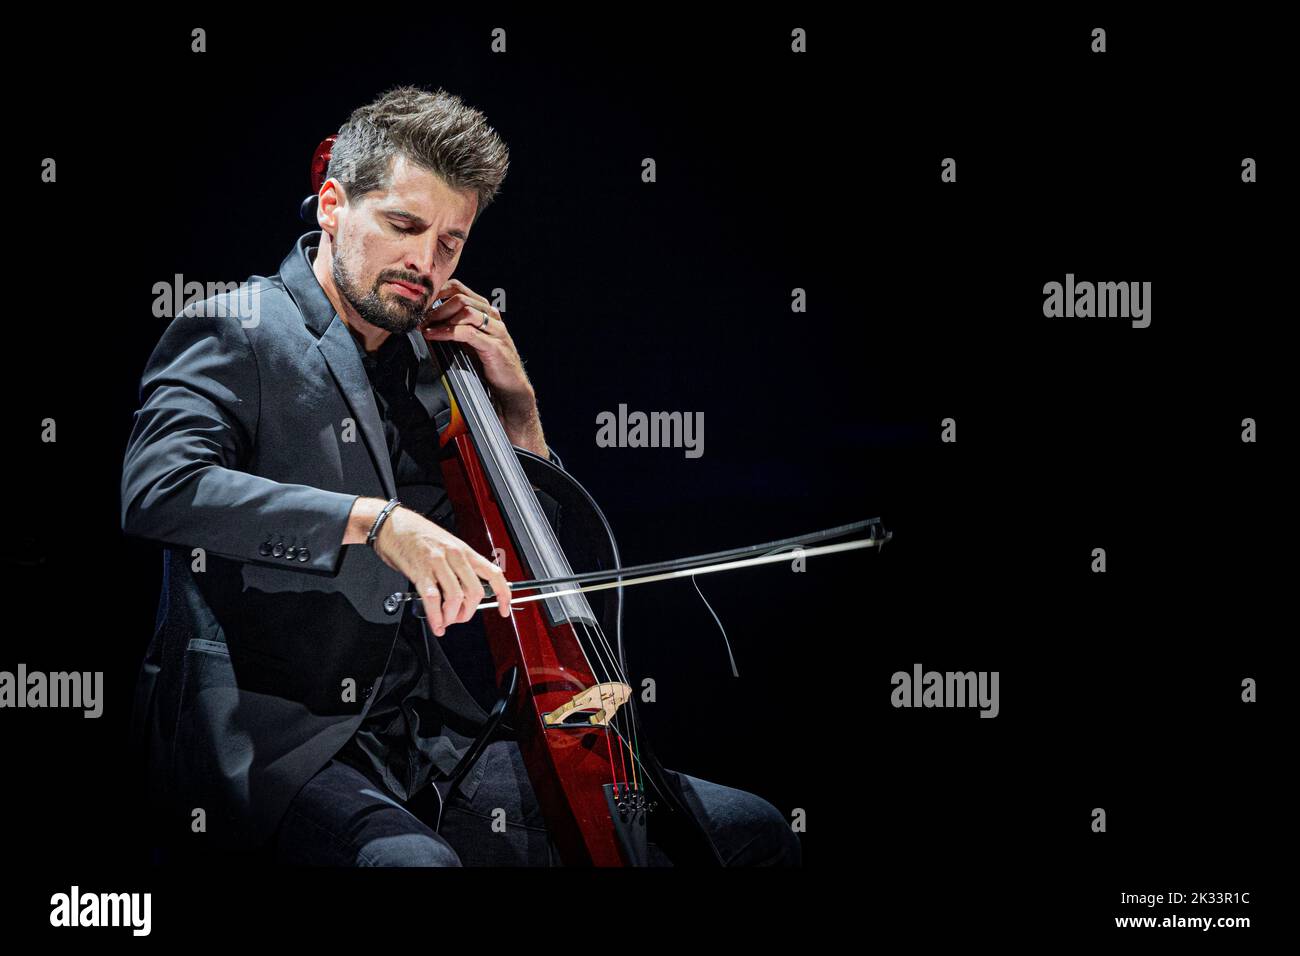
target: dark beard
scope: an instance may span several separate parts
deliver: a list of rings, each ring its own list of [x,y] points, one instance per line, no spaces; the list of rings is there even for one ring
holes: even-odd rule
[[[381,294],[381,284],[386,281],[381,274],[370,289],[363,293],[344,266],[340,254],[333,258],[333,277],[340,294],[357,312],[368,323],[392,333],[405,333],[416,327],[425,314],[425,303],[412,301],[398,296],[385,300]]]

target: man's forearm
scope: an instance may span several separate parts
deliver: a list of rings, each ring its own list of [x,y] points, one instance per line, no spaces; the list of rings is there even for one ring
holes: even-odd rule
[[[543,458],[549,458],[549,453],[539,421],[536,421],[535,426],[512,429],[507,428],[507,435],[514,446],[526,449]]]
[[[508,409],[503,410],[499,417],[511,443],[534,453],[543,458],[549,458],[549,451],[546,444],[535,401],[531,401],[522,411],[515,413]]]

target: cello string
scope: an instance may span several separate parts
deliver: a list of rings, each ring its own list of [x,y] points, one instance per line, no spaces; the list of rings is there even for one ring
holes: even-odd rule
[[[586,635],[590,650],[580,641],[579,646],[583,650],[585,663],[597,679],[608,683],[613,675],[622,679],[621,668],[613,664],[614,654],[602,632],[597,640],[593,640],[590,629],[582,619],[578,621]],[[518,470],[518,463],[506,437],[500,427],[492,427],[496,422],[495,415],[489,418],[480,404],[480,395],[470,393],[485,426],[481,430],[487,439],[495,446],[493,450],[497,460],[505,470],[512,465]],[[519,530],[527,536],[536,553],[544,553],[537,539],[537,533],[529,522],[525,521]],[[524,514],[525,510],[511,483],[507,480],[502,490],[511,500],[518,514]],[[538,521],[537,528],[549,531],[549,523],[543,529],[540,516],[534,516]],[[593,666],[591,658],[593,654],[601,666]],[[563,552],[554,542],[553,549],[562,556]],[[520,468],[516,479],[526,480]],[[535,497],[529,504],[536,505]],[[573,572],[564,562],[568,571]],[[586,610],[590,612],[589,605]]]
[[[503,471],[501,487],[496,490],[510,501],[516,513],[525,519],[516,523],[516,532],[525,537],[535,553],[540,556],[544,553],[527,518],[528,510],[523,505],[510,480],[510,475],[503,473],[509,468],[508,461],[518,466],[512,449],[507,452],[508,442],[494,412],[489,413],[486,407],[487,399],[485,387],[463,349],[450,347],[447,343],[438,343],[450,357],[450,363],[444,357],[444,366],[449,365],[461,374],[451,376],[452,383],[463,378],[462,387],[453,390],[463,407],[463,411],[477,427],[471,429],[471,433],[487,445],[486,451],[490,453]],[[588,650],[578,638],[578,648],[589,671],[596,675],[604,669],[593,666]],[[552,596],[544,591],[540,595],[541,599],[550,600]],[[534,497],[531,504],[537,504]]]
[[[462,349],[456,349],[452,357],[452,362],[462,373],[467,380],[465,388],[458,390],[470,414],[476,417],[479,427],[473,430],[472,434],[481,435],[490,446],[495,459],[505,472],[512,464],[520,473],[515,476],[517,482],[522,472],[514,453],[494,413],[489,415],[483,405],[486,398],[486,392],[475,370]],[[587,641],[601,667],[593,666],[588,649],[578,632],[578,627],[574,626],[574,632],[577,643],[588,669],[600,684],[610,683],[609,663],[613,661],[614,653],[603,633],[599,633],[599,642],[592,640],[590,630],[580,616],[577,621],[586,635]],[[509,497],[517,513],[526,517],[526,512],[509,479],[510,475],[506,474],[499,492]],[[540,555],[543,551],[536,539],[536,535],[529,521],[525,519],[518,530],[527,536],[535,552]],[[619,777],[610,753],[611,780],[616,783]],[[601,653],[601,643],[608,655],[608,662]],[[615,663],[614,670],[622,678],[621,669]],[[554,549],[562,556],[563,552],[555,542]],[[530,504],[536,506],[536,498],[530,495]],[[476,383],[480,388],[468,387],[471,382]],[[568,572],[573,573],[566,560],[565,567]],[[569,623],[574,625],[574,618],[570,614]],[[624,756],[620,745],[620,763]],[[622,708],[615,710],[615,719]],[[548,597],[543,591],[542,598]]]
[[[491,451],[503,470],[508,470],[511,463],[518,468],[512,446],[508,446],[508,441],[494,415],[488,415],[482,403],[484,397],[481,391],[467,387],[464,391],[481,427],[475,430],[492,446]],[[594,644],[589,650],[580,639],[578,644],[588,668],[599,681],[607,681],[610,675],[607,663],[602,657],[599,647]],[[509,479],[511,475],[505,475],[500,492],[509,498],[517,514],[526,516],[527,512]],[[535,553],[540,555],[545,553],[538,540],[531,522],[525,520],[519,523],[518,532],[526,536]],[[457,356],[458,364],[467,375],[472,373],[465,367],[469,362],[461,351]],[[601,667],[593,666],[592,653],[597,657]],[[550,600],[554,595],[543,592],[543,598]],[[557,543],[554,550],[562,555]],[[537,505],[534,497],[530,504]],[[534,514],[534,520],[541,520]],[[590,642],[590,632],[587,636]]]

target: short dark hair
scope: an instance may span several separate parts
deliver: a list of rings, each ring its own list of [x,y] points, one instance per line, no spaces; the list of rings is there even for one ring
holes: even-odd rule
[[[356,109],[342,126],[333,147],[326,176],[341,182],[347,195],[358,196],[375,189],[385,188],[390,180],[393,160],[400,153],[416,164],[435,173],[456,191],[474,190],[478,198],[474,222],[495,197],[508,170],[508,148],[481,112],[466,105],[460,98],[440,88],[432,92],[405,85],[391,89],[374,102]]]

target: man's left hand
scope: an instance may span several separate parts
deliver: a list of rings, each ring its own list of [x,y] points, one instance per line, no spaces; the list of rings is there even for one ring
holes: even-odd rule
[[[522,361],[499,310],[458,279],[450,279],[436,294],[444,300],[440,306],[427,312],[420,326],[426,341],[455,341],[472,348],[480,360],[485,377],[501,407],[502,423],[513,443],[545,457],[549,455],[541,431],[535,394],[524,370]]]

